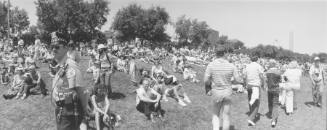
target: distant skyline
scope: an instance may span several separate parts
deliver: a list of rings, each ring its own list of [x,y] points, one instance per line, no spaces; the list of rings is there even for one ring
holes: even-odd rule
[[[259,44],[270,44],[289,49],[289,34],[292,30],[294,34],[294,51],[309,54],[321,52],[327,52],[327,1],[321,0],[310,1],[302,0],[294,0],[291,2],[284,0],[268,0],[264,1],[242,0],[244,1],[232,0],[227,1],[225,0],[109,0],[110,2],[109,7],[111,10],[108,17],[108,21],[102,28],[102,30],[108,30],[112,22],[114,17],[118,10],[129,5],[131,3],[136,3],[147,9],[152,6],[160,6],[166,9],[170,16],[170,21],[175,22],[177,18],[185,14],[188,17],[202,21],[206,21],[211,28],[219,31],[219,34],[226,35],[231,39],[237,39],[244,42],[247,47],[253,47]],[[35,0],[11,0],[12,5],[25,9],[28,13],[32,25],[35,25],[37,21]],[[174,35],[174,29],[170,26],[167,26],[167,34]]]

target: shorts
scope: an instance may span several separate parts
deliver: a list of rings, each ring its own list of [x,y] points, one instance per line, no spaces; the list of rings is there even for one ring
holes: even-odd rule
[[[211,95],[212,99],[213,104],[220,103],[224,101],[229,101],[231,100],[232,90],[231,88],[228,88],[224,89],[213,89],[211,90],[212,96]]]

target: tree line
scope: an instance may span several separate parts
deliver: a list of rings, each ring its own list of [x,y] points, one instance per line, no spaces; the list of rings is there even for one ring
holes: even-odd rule
[[[51,40],[50,33],[56,31],[63,34],[65,40],[72,40],[76,42],[89,42],[94,39],[98,39],[98,43],[106,43],[108,38],[115,39],[115,42],[121,43],[125,42],[132,43],[138,38],[142,44],[147,43],[152,46],[175,46],[176,48],[187,46],[191,49],[195,48],[204,50],[208,50],[217,47],[223,47],[227,53],[243,53],[251,55],[256,55],[260,57],[274,58],[281,60],[290,60],[295,59],[303,62],[311,60],[313,56],[319,56],[323,61],[327,61],[327,53],[320,53],[311,55],[297,53],[278,47],[270,45],[261,45],[251,48],[247,48],[243,42],[237,39],[229,39],[228,36],[219,35],[219,31],[212,29],[205,21],[189,18],[184,15],[178,17],[175,22],[170,20],[169,13],[163,8],[159,6],[153,6],[149,8],[144,8],[137,4],[131,4],[118,10],[113,20],[111,27],[106,29],[111,31],[110,36],[101,31],[102,26],[108,21],[107,17],[110,11],[108,0],[97,0],[90,2],[83,0],[38,0],[34,3],[36,4],[38,20],[37,25],[29,26],[29,21],[26,10],[15,7],[8,7],[8,4],[0,2],[0,36],[4,37],[9,33],[7,24],[8,18],[7,12],[10,8],[10,23],[11,31],[17,33],[27,44],[31,44],[35,41],[35,36],[39,36],[43,42],[50,43]],[[169,36],[165,30],[169,24],[173,26],[175,30],[176,36]]]

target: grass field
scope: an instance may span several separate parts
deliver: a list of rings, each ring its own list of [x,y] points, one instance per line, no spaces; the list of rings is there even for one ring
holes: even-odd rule
[[[179,106],[176,101],[170,98],[168,102],[163,102],[162,107],[166,112],[164,121],[159,120],[155,123],[145,120],[145,116],[139,113],[135,108],[135,88],[131,87],[131,84],[127,75],[119,72],[114,75],[112,84],[115,97],[116,98],[111,100],[111,110],[122,116],[123,120],[121,125],[116,129],[127,130],[208,130],[212,129],[211,124],[211,116],[209,107],[210,101],[210,97],[206,96],[204,93],[203,81],[197,84],[191,83],[187,81],[182,81],[191,100],[193,103],[185,107]],[[0,130],[56,130],[54,112],[54,108],[50,101],[50,95],[44,98],[40,95],[33,95],[24,100],[5,100],[0,97]],[[297,100],[298,104],[298,109],[293,115],[287,116],[284,111],[280,110],[279,118],[277,126],[274,130],[326,130],[326,91],[324,91],[323,102],[324,106],[321,108],[314,107],[310,105],[312,100],[311,95],[311,86],[308,78],[303,77],[301,81],[301,89],[297,94],[299,95]],[[247,98],[247,94],[234,94],[233,95],[233,103],[231,111],[231,130],[267,130],[272,129],[270,126],[270,120],[264,115],[268,111],[267,104],[267,97],[266,93],[263,93],[259,112],[262,116],[257,124],[257,126],[251,127],[247,125],[247,110],[248,112]],[[45,80],[48,88],[50,88],[51,80],[48,74],[48,69],[46,64],[40,65],[44,80]],[[198,74],[199,79],[203,79],[204,68],[194,67]],[[1,86],[0,91],[1,95],[5,93],[8,88]],[[87,62],[86,59],[82,61],[82,67],[86,69]],[[91,74],[89,74],[84,76],[89,82],[91,79]],[[140,63],[140,66],[150,68],[151,65]],[[175,75],[180,79],[182,79],[180,73]],[[166,65],[165,69],[171,68],[171,66]],[[91,83],[87,83],[86,86],[91,87]]]

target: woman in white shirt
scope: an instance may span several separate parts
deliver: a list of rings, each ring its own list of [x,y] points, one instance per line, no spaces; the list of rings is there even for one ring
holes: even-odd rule
[[[294,106],[293,108],[294,92],[295,90],[299,90],[300,88],[300,79],[302,74],[302,70],[300,69],[298,63],[295,61],[293,61],[289,63],[288,66],[283,75],[285,81],[283,89],[284,89],[285,97],[286,113],[288,114],[292,114],[293,112]]]

